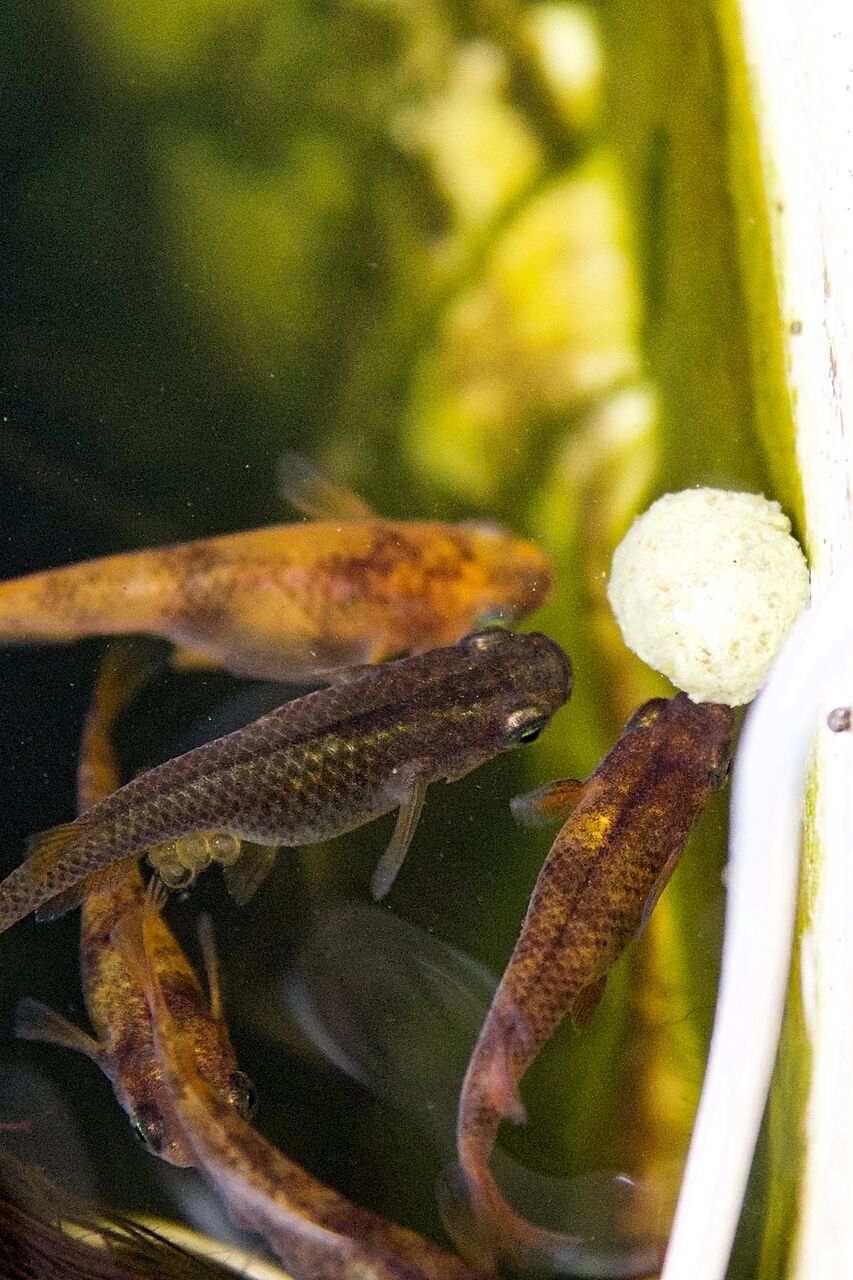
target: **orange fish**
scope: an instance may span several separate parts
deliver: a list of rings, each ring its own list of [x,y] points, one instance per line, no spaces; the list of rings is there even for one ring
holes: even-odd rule
[[[97,1039],[38,1002],[27,998],[18,1004],[15,1032],[22,1038],[51,1042],[84,1053],[98,1065],[111,1082],[117,1098],[129,1117],[136,1137],[148,1151],[175,1165],[192,1165],[193,1155],[183,1142],[156,1059],[148,1003],[113,936],[118,922],[128,918],[141,924],[146,889],[139,868],[134,864],[115,888],[90,894],[84,901],[81,918],[81,972],[85,1002]],[[225,1105],[247,1116],[254,1107],[254,1090],[248,1078],[239,1069],[222,1012],[218,969],[209,931],[202,938],[210,996],[209,1003],[179,944],[161,917],[156,917],[151,926],[151,943],[165,998],[181,1020],[182,1033],[192,1053],[196,1068]],[[111,794],[120,784],[111,741],[112,724],[150,672],[149,656],[137,646],[127,643],[112,647],[102,666],[84,730],[78,774],[78,805],[82,810]]]
[[[0,583],[0,643],[70,641],[89,636],[146,633],[179,645],[178,665],[221,666],[232,672],[255,677],[303,682],[340,668],[454,643],[483,621],[513,621],[528,615],[549,599],[553,588],[553,563],[537,547],[497,526],[379,519],[357,498],[323,480],[300,458],[286,460],[292,504],[311,519],[154,549],[119,554]]]
[[[335,1276],[343,1280],[474,1280],[475,1274],[460,1260],[414,1232],[395,1225],[354,1204],[291,1161],[222,1100],[200,1075],[185,1028],[175,1019],[162,987],[156,940],[162,898],[148,890],[140,934],[137,919],[127,920],[123,942],[128,959],[145,989],[151,1012],[157,1058],[185,1143],[199,1169],[224,1200],[240,1227],[260,1233],[293,1275],[309,1280]]]
[[[578,1027],[586,1025],[602,995],[608,970],[643,927],[681,856],[693,822],[727,775],[733,714],[730,706],[694,703],[683,693],[671,699],[655,699],[643,705],[627,723],[619,740],[586,782],[556,781],[512,802],[517,819],[531,825],[570,814],[554,842],[535,885],[521,934],[502,978],[469,1063],[461,1093],[457,1119],[457,1148],[462,1182],[463,1216],[473,1215],[476,1230],[466,1238],[467,1223],[458,1234],[473,1256],[548,1256],[573,1275],[610,1276],[647,1275],[655,1266],[654,1250],[626,1256],[536,1228],[514,1213],[502,1197],[488,1166],[502,1118],[525,1119],[517,1084],[569,1011]],[[450,1204],[450,1218],[460,1207]]]

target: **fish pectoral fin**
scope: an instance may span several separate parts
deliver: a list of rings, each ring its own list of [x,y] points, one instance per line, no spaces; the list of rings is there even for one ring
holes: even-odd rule
[[[401,802],[395,827],[389,844],[378,862],[371,879],[371,892],[375,901],[385,897],[391,888],[408,851],[420,818],[429,781],[425,775],[416,775],[408,792]]]
[[[202,954],[207,982],[210,1011],[213,1017],[218,1020],[222,1020],[221,974],[212,920],[208,913],[199,916],[197,927],[197,934]]]
[[[223,866],[223,872],[229,893],[236,903],[241,906],[246,904],[252,898],[271,871],[280,846],[264,845],[243,841],[240,855],[235,863]]]
[[[370,507],[353,492],[331,480],[318,468],[301,454],[289,451],[282,454],[278,464],[279,491],[283,499],[298,512],[310,519],[319,520],[374,521],[377,517]]]
[[[92,894],[111,890],[117,887],[136,860],[134,858],[97,870],[77,883],[45,900],[35,912],[35,919],[40,922],[51,921],[74,909],[80,907],[86,898]]]
[[[639,925],[634,936],[638,938],[645,928],[657,904],[662,893],[669,881],[683,853],[683,846],[679,846],[670,856],[659,873],[645,904]]]
[[[169,656],[169,664],[175,670],[180,672],[203,671],[217,669],[221,669],[222,664],[213,657],[198,650],[181,645],[177,645],[172,650]]]
[[[81,1053],[98,1062],[101,1055],[100,1046],[93,1038],[54,1010],[34,999],[25,998],[18,1002],[15,1014],[14,1031],[17,1038],[54,1044],[69,1048]]]
[[[530,792],[511,798],[510,807],[515,820],[520,826],[532,828],[548,826],[555,822],[564,820],[579,802],[584,792],[586,783],[573,779],[564,779],[548,783]]]
[[[606,974],[598,978],[594,979],[581,989],[571,1006],[571,1016],[576,1029],[581,1030],[589,1023],[603,995],[606,984]]]

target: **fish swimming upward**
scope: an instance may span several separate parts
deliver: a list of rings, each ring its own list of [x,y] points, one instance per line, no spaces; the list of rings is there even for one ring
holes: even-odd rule
[[[602,994],[608,970],[646,922],[683,851],[691,827],[712,793],[726,780],[733,714],[729,706],[693,703],[684,693],[670,699],[655,699],[643,705],[628,722],[617,743],[586,782],[555,782],[512,802],[516,818],[530,825],[572,812],[556,838],[536,882],[518,942],[507,965],[467,1069],[457,1112],[457,1150],[463,1185],[464,1214],[474,1214],[475,1237],[457,1242],[478,1257],[547,1255],[569,1274],[600,1277],[646,1275],[655,1269],[655,1255],[619,1256],[537,1228],[516,1214],[503,1199],[488,1167],[502,1118],[524,1119],[524,1112],[517,1083],[569,1011],[579,1027],[589,1020]]]
[[[185,1031],[172,1014],[161,985],[161,969],[157,962],[155,936],[158,902],[149,892],[141,937],[135,936],[135,928],[125,930],[124,942],[130,965],[140,970],[139,983],[144,983],[151,1009],[156,1053],[187,1148],[192,1152],[194,1162],[223,1199],[240,1227],[260,1233],[298,1280],[449,1280],[473,1280],[475,1273],[456,1257],[412,1231],[397,1226],[351,1202],[294,1163],[223,1102],[199,1074]]]
[[[114,934],[119,921],[132,921],[141,929],[146,890],[139,868],[133,863],[115,888],[91,895],[84,900],[81,918],[81,974],[86,1005],[97,1039],[92,1037],[48,1007],[28,998],[18,1003],[15,1032],[22,1038],[52,1042],[82,1052],[92,1059],[110,1080],[136,1136],[147,1150],[174,1165],[194,1164],[194,1157],[183,1141],[155,1054],[149,1005],[132,966],[127,965]],[[179,944],[160,915],[151,919],[149,944],[163,998],[180,1021],[184,1043],[196,1070],[224,1106],[247,1118],[254,1106],[254,1090],[247,1076],[240,1071],[222,1013],[218,971],[209,932],[202,938],[210,995],[209,1003]],[[117,788],[119,780],[111,742],[112,723],[150,673],[147,655],[135,642],[119,642],[111,647],[102,665],[84,730],[78,774],[78,805],[82,810],[99,802]]]
[[[70,641],[89,636],[146,633],[180,645],[179,665],[221,666],[236,674],[306,683],[332,670],[450,644],[484,622],[521,620],[547,601],[553,590],[554,564],[535,545],[493,525],[381,520],[355,497],[322,480],[298,457],[288,464],[293,504],[317,518],[158,548],[119,554],[0,583],[0,643]]]
[[[75,905],[91,890],[108,888],[147,847],[211,828],[262,847],[258,859],[245,855],[228,871],[239,897],[246,898],[244,879],[256,887],[273,847],[309,844],[345,833],[398,808],[396,829],[373,877],[373,892],[380,897],[390,888],[416,828],[428,784],[438,779],[456,780],[498,753],[535,738],[572,692],[571,665],[560,647],[540,633],[514,634],[494,627],[474,633],[457,644],[350,674],[345,681],[294,700],[251,724],[140,775],[72,822],[36,837],[26,860],[0,883],[0,932],[35,909],[47,918]]]

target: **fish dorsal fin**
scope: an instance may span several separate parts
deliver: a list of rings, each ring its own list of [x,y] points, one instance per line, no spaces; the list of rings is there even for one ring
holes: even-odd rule
[[[331,480],[302,455],[294,452],[286,452],[281,456],[278,466],[279,491],[286,502],[298,512],[312,520],[371,521],[376,520],[376,515],[367,504],[354,493]]]
[[[515,820],[519,825],[530,828],[547,826],[564,820],[575,807],[583,795],[586,783],[573,779],[565,779],[544,784],[531,792],[514,797],[510,802],[511,811]]]
[[[39,922],[51,921],[78,907],[92,894],[108,891],[117,887],[128,872],[134,860],[127,860],[99,869],[77,883],[45,900],[34,913]]]
[[[15,1013],[14,1031],[17,1038],[55,1044],[75,1050],[98,1062],[100,1061],[100,1047],[94,1039],[54,1010],[36,1000],[25,998],[18,1003]]]
[[[279,846],[262,845],[243,841],[240,857],[234,864],[223,866],[223,872],[229,893],[238,905],[245,905],[255,894],[269,874],[279,850]]]

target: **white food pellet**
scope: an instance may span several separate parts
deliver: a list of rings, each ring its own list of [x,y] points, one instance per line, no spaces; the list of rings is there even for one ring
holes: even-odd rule
[[[696,701],[714,701],[737,705],[750,701],[760,688],[785,637],[809,599],[809,576],[805,558],[778,503],[760,495],[701,488],[664,495],[635,521],[614,553],[607,594],[627,646]]]

